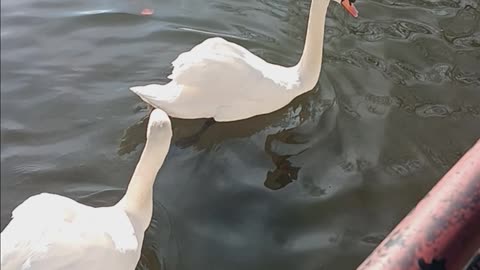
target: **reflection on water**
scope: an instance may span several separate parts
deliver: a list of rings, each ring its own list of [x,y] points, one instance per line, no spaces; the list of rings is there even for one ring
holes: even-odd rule
[[[333,3],[328,11],[322,73],[317,87],[277,112],[237,122],[213,124],[187,143],[183,140],[201,131],[206,120],[173,119],[173,146],[156,182],[154,218],[146,236],[139,269],[354,269],[413,206],[480,135],[480,14],[478,2],[473,0],[439,1],[408,0],[404,1],[357,1],[360,17],[354,20]],[[127,89],[131,86],[152,83],[164,83],[176,56],[209,37],[218,35],[239,43],[270,62],[285,65],[293,65],[301,55],[310,1],[154,0],[95,1],[44,1],[23,0],[2,2],[1,115],[1,226],[6,226],[12,209],[29,196],[44,191],[62,194],[91,205],[108,205],[117,201],[127,184],[143,146],[149,108]],[[144,8],[154,9],[153,17],[137,15]]]

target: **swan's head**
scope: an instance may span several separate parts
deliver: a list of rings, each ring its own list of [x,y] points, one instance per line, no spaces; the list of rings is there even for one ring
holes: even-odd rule
[[[151,114],[149,120],[147,131],[147,140],[166,140],[164,139],[170,140],[172,136],[172,131],[170,118],[168,116],[163,110],[158,109],[154,109]]]
[[[354,17],[356,17],[358,16],[358,12],[355,6],[354,7],[354,2],[357,0],[332,0],[342,5],[343,8],[350,14]]]

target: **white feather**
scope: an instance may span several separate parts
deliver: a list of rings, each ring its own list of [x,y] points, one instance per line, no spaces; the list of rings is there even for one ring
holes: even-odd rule
[[[134,269],[139,257],[141,243],[143,239],[143,232],[136,233],[134,228],[126,213],[118,207],[96,208],[83,205],[68,198],[53,194],[44,193],[28,198],[12,212],[12,219],[1,235],[1,269],[101,269]]]

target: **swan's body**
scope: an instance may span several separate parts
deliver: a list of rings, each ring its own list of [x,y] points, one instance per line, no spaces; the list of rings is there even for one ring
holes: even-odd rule
[[[122,269],[134,269],[139,259],[141,245],[143,241],[143,231],[139,228],[135,228],[125,211],[118,207],[95,208],[83,205],[68,198],[53,194],[42,193],[31,197],[15,209],[12,215],[13,219],[1,234],[1,268],[6,270],[21,269]]]
[[[272,112],[283,107],[296,97],[312,89],[318,81],[321,68],[326,11],[331,0],[312,0],[305,46],[302,57],[297,65],[290,67],[285,67],[269,63],[236,44],[217,37],[208,39],[187,52],[181,54],[172,62],[173,68],[172,74],[167,77],[172,80],[164,86],[155,84],[133,87],[130,89],[138,95],[146,102],[165,111],[173,117],[190,119],[199,118],[213,118],[217,121],[234,121]]]
[[[172,134],[169,117],[161,110],[155,110],[151,116],[147,133],[147,142],[141,157],[125,195],[115,206],[95,208],[81,204],[71,199],[58,195],[44,193],[30,197],[13,211],[11,221],[1,234],[1,270],[55,270],[60,269],[77,270],[102,270],[106,269],[131,270],[135,269],[139,259],[145,231],[149,225],[152,215],[153,201],[152,192],[154,180],[168,151]]]
[[[168,77],[173,80],[165,85],[149,85],[142,87],[132,87],[131,89],[147,102],[156,107],[163,108],[169,115],[179,118],[208,118],[213,117],[217,121],[230,121],[248,118],[255,115],[267,113],[282,107],[293,99],[302,86],[298,73],[294,69],[273,65],[254,55],[244,48],[220,38],[210,38],[195,47],[190,51],[182,54],[172,63],[174,67],[172,74]]]

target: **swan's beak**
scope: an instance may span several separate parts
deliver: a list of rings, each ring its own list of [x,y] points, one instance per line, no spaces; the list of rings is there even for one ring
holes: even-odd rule
[[[342,0],[341,3],[342,6],[354,17],[358,17],[358,11],[354,5],[355,0]]]

